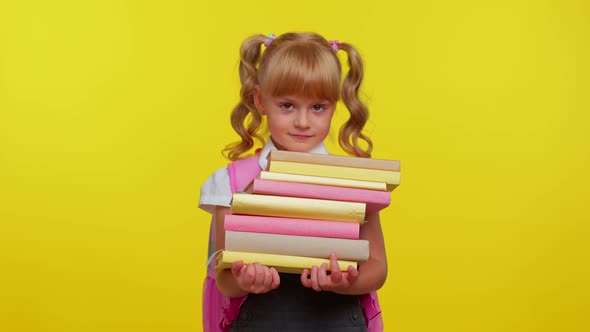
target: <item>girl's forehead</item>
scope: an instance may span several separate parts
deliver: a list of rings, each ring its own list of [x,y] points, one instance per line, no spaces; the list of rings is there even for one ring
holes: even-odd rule
[[[277,95],[273,95],[272,97],[276,99],[295,100],[314,101],[325,102],[329,102],[331,101],[327,98],[319,96],[300,94],[281,94]]]
[[[340,90],[337,84],[326,84],[323,82],[317,82],[317,81],[310,84],[301,84],[304,82],[288,82],[292,84],[285,84],[285,82],[279,82],[276,84],[265,84],[260,87],[264,95],[275,97],[284,97],[319,100],[334,101],[338,100],[340,96]]]
[[[269,95],[278,96],[296,95],[327,99],[328,100],[338,100],[340,96],[340,70],[337,62],[331,58],[313,55],[301,60],[299,57],[292,56],[269,63],[261,68],[259,72],[258,81],[261,86]]]
[[[262,90],[262,94],[273,99],[296,100],[301,100],[319,102],[333,102],[333,100],[328,96],[317,94],[312,94],[306,93],[299,91],[268,91],[268,93]]]

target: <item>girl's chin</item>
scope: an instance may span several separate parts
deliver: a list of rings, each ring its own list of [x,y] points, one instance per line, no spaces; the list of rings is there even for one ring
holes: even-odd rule
[[[294,152],[308,152],[314,148],[314,146],[311,146],[307,144],[293,144],[289,146],[288,147],[282,150],[286,150]]]
[[[281,142],[277,142],[277,140],[271,138],[273,143],[278,150],[284,150],[296,152],[307,152],[313,149],[318,143],[314,145],[308,138],[303,140],[299,139],[294,139],[291,141],[284,143],[286,144],[281,144]]]

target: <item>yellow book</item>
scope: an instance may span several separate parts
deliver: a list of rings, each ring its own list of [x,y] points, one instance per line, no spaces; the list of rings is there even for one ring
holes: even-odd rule
[[[400,172],[370,169],[314,164],[280,161],[273,160],[268,163],[267,171],[273,172],[297,174],[301,175],[316,176],[335,178],[340,178],[366,181],[383,182],[387,185],[387,191],[391,191],[400,184]]]
[[[253,253],[246,252],[228,251],[221,251],[217,256],[216,270],[230,269],[232,264],[237,261],[241,260],[246,264],[254,263],[257,262],[266,266],[273,267],[279,272],[300,274],[305,268],[309,269],[313,266],[319,266],[325,262],[327,265],[327,270],[330,271],[330,260],[328,259],[299,256]],[[353,261],[341,260],[337,260],[341,271],[346,271],[349,265],[357,269],[357,263]]]
[[[314,184],[344,187],[364,189],[383,191],[387,191],[387,185],[383,182],[379,182],[355,180],[339,178],[335,178],[315,176],[272,172],[262,171],[259,177],[260,179],[280,181],[291,182],[296,182]]]
[[[365,219],[366,204],[364,203],[294,197],[266,195],[260,195],[244,193],[234,193],[232,197],[231,208],[231,214],[258,215],[280,217],[297,218],[351,222],[362,223]]]

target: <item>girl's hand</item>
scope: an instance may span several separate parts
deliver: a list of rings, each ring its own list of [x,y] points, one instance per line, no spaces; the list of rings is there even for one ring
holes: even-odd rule
[[[312,267],[311,272],[306,268],[301,275],[301,282],[305,287],[314,289],[316,291],[326,290],[336,292],[345,290],[351,287],[352,283],[357,279],[359,273],[357,269],[356,269],[349,265],[346,272],[341,272],[338,264],[336,255],[333,252],[330,257],[331,274],[327,274],[327,264],[322,264],[319,268],[315,266]]]
[[[231,271],[239,287],[244,291],[258,294],[267,292],[278,287],[280,283],[280,278],[278,273],[274,267],[270,268],[259,263],[245,264],[241,261],[237,261],[232,264]]]

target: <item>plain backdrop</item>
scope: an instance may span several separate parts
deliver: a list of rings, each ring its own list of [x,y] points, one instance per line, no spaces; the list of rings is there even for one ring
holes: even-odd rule
[[[374,158],[402,160],[402,185],[392,193],[392,205],[381,214],[389,264],[389,279],[379,292],[387,331],[588,331],[590,299],[590,212],[588,208],[590,155],[590,7],[586,1],[497,0],[493,1],[266,1],[2,1],[0,11],[0,330],[9,332],[201,331],[201,298],[210,216],[198,208],[199,187],[214,170],[227,164],[220,149],[237,138],[229,124],[229,112],[238,100],[238,51],[241,41],[253,34],[311,31],[356,45],[366,63],[366,78],[362,93],[372,113],[365,132],[375,141]],[[336,127],[327,142],[330,151],[339,155]],[[341,104],[335,122],[340,124],[347,114]]]

